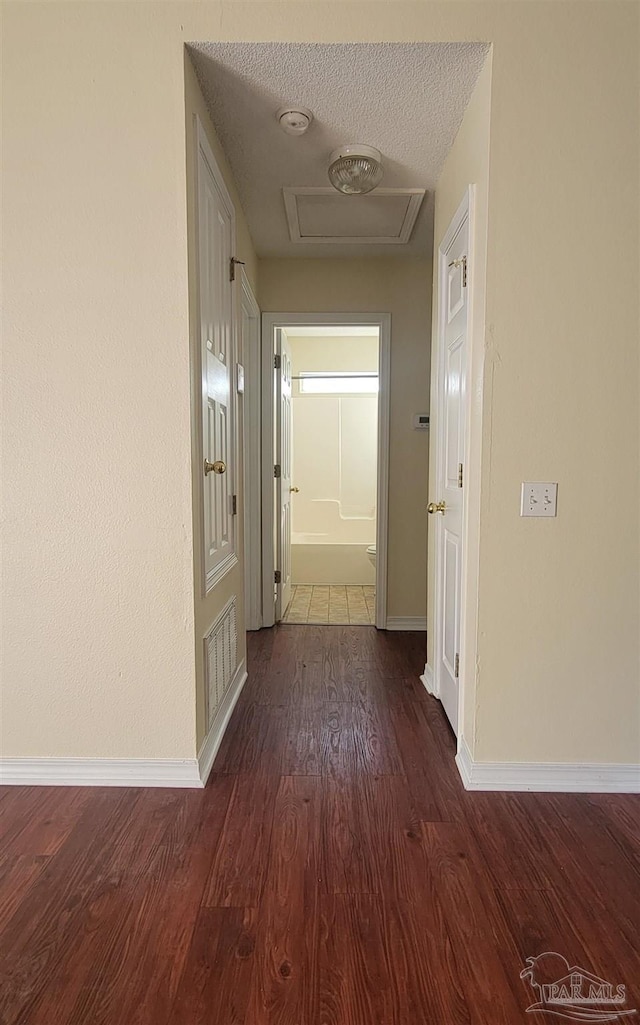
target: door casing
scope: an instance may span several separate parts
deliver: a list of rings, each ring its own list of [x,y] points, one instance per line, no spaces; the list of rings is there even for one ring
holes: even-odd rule
[[[277,527],[274,536],[277,566],[280,571],[280,584],[275,589],[276,620],[280,621],[286,612],[292,589],[291,541],[292,525],[292,512],[291,481],[293,446],[293,405],[292,354],[285,330],[277,330],[275,334],[280,367],[276,372],[274,367],[275,400],[278,404],[275,438],[276,456],[280,464],[280,475],[274,479],[275,497],[274,507]]]
[[[386,629],[387,623],[389,446],[391,314],[387,313],[262,313],[262,571],[263,581],[262,626],[274,626],[275,612],[273,597],[275,567],[274,520],[274,397],[273,374],[274,331],[279,327],[350,326],[378,326],[379,336],[378,453],[376,537],[376,628]]]
[[[258,630],[262,625],[262,569],[260,516],[254,515],[253,510],[260,507],[261,483],[261,447],[260,443],[261,421],[261,314],[245,270],[240,267],[240,293],[242,348],[242,357],[244,373],[243,424],[244,522],[245,621],[247,630]]]

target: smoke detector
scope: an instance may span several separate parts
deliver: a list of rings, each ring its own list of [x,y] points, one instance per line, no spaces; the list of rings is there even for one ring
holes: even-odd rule
[[[282,130],[287,134],[297,136],[304,134],[309,127],[313,119],[313,115],[311,111],[304,107],[300,106],[286,106],[277,111],[276,117]]]
[[[331,154],[328,172],[329,179],[334,188],[344,194],[351,195],[366,194],[378,186],[383,177],[382,158],[380,152],[375,148],[361,144],[351,144],[340,147]]]

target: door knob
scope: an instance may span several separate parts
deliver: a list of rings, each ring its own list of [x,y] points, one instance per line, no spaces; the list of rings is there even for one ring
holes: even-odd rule
[[[290,487],[289,490],[292,493],[299,493],[301,488],[293,486],[295,487]]]
[[[444,514],[446,505],[444,500],[436,503],[432,502],[427,506],[427,510],[429,514],[433,514],[437,512]]]
[[[204,461],[204,470],[205,476],[212,472],[220,475],[225,473],[227,468],[226,464],[223,460],[218,460],[211,462],[206,459]]]

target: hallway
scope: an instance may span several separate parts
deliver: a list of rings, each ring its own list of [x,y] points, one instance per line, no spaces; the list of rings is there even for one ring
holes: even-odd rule
[[[4,788],[0,797],[0,812],[6,833],[0,863],[0,946],[3,962],[0,1019],[4,1025],[333,1025],[509,1025],[531,1020],[525,1011],[536,995],[520,977],[526,958],[550,950],[627,990],[628,1007],[640,1007],[637,931],[640,920],[639,801],[634,796],[466,793],[454,767],[455,743],[439,704],[425,692],[417,677],[424,663],[424,635],[380,632],[368,627],[286,626],[250,635],[250,672],[205,791],[45,788]]]

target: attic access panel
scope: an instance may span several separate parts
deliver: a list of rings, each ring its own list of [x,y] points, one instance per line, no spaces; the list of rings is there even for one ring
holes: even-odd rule
[[[426,191],[422,189],[391,189],[379,188],[370,194],[345,197],[332,188],[283,188],[284,203],[291,241],[295,243],[366,244],[406,244],[409,240]]]

